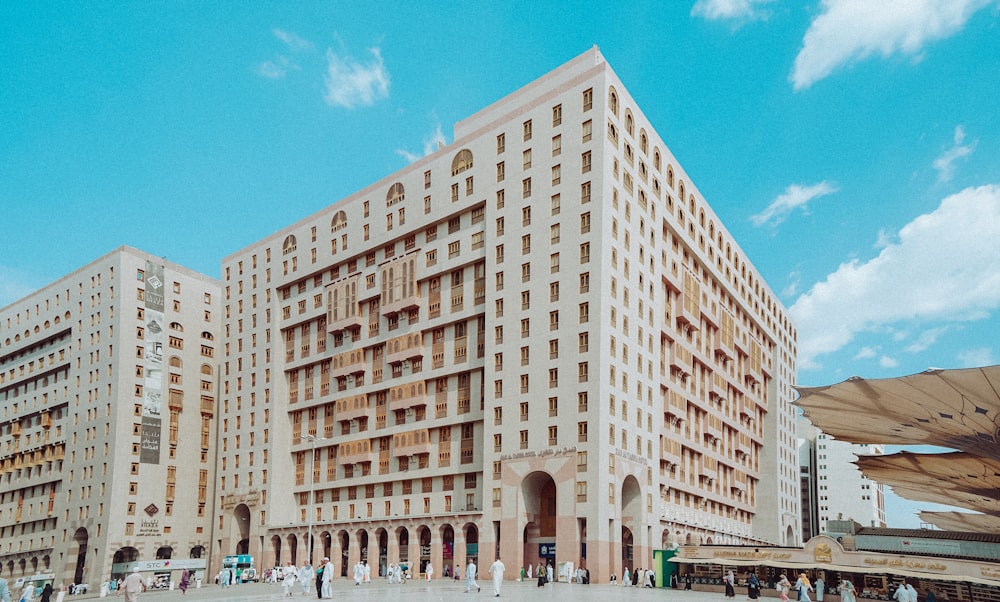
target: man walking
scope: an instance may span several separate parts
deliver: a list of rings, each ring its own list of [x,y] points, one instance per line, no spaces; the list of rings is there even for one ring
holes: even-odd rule
[[[323,560],[324,562],[322,580],[322,598],[332,598],[332,582],[334,575],[334,565],[327,556]]]
[[[494,563],[490,566],[489,571],[493,579],[493,586],[495,597],[500,597],[500,593],[505,567],[499,556],[498,556]]]
[[[132,573],[124,580],[121,587],[118,591],[124,590],[126,602],[137,602],[140,594],[146,591],[146,586],[144,581],[138,568],[134,568]]]
[[[470,592],[474,587],[478,593],[481,589],[476,581],[477,571],[477,566],[470,556],[466,571],[466,588],[465,593]]]

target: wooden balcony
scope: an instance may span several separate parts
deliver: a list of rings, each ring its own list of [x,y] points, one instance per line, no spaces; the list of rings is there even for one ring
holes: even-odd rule
[[[366,372],[365,354],[363,349],[356,349],[338,354],[331,358],[330,372],[331,378],[338,378],[344,376]]]
[[[423,342],[423,336],[419,333],[411,333],[390,339],[386,342],[385,353],[386,361],[391,364],[399,363],[403,361],[415,358],[422,358],[424,353]]]
[[[724,400],[728,398],[728,384],[723,374],[715,373],[714,372],[709,390],[709,395],[713,400],[720,401]]]
[[[419,406],[426,406],[429,401],[424,381],[418,381],[407,384],[396,386],[389,389],[389,409],[394,411]]]
[[[371,463],[377,461],[377,452],[373,447],[369,438],[341,443],[338,447],[337,458],[338,464],[345,465],[363,463]]]
[[[430,454],[436,452],[436,448],[431,442],[430,432],[427,428],[401,433],[393,434],[393,445],[392,454],[397,457],[424,454]]]
[[[689,377],[692,373],[692,352],[675,342],[671,347],[670,358],[670,364],[671,372],[680,375],[685,378]]]
[[[684,421],[687,417],[687,400],[682,394],[676,391],[671,390],[666,392],[664,399],[664,411],[668,418],[671,422],[678,421]]]
[[[681,460],[681,451],[682,447],[680,442],[663,436],[661,439],[660,460],[671,466],[676,466],[680,464]]]
[[[345,398],[338,399],[335,406],[336,412],[335,416],[338,421],[349,421],[358,418],[368,416],[370,408],[368,396],[364,394],[360,394]]]
[[[710,443],[714,443],[722,438],[722,420],[719,416],[710,415],[706,417],[702,430],[703,438]]]

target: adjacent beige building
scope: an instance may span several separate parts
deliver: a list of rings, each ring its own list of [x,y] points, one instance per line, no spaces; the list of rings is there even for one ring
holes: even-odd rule
[[[215,408],[218,395],[219,311],[219,281],[132,248],[121,247],[0,311],[0,574],[6,577],[42,575],[58,584],[88,583],[92,587],[135,566],[152,573],[164,568],[169,558],[173,567],[204,571],[211,546],[215,488]]]
[[[797,333],[785,310],[595,48],[456,125],[453,144],[223,260],[221,381],[214,552],[252,554],[260,567],[331,556],[341,575],[362,558],[377,568],[400,561],[420,570],[431,561],[438,575],[472,556],[485,568],[500,553],[509,569],[548,560],[586,565],[596,583],[627,567],[651,566],[653,550],[681,543],[801,543],[797,456],[792,405]]]

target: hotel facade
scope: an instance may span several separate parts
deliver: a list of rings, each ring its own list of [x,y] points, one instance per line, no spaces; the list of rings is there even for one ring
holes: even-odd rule
[[[224,259],[216,501],[213,571],[224,554],[251,554],[261,567],[331,557],[340,576],[361,559],[381,573],[385,564],[403,562],[421,572],[430,561],[437,575],[472,558],[487,567],[499,553],[510,571],[548,561],[587,566],[595,583],[629,568],[652,566],[652,551],[685,543],[802,544],[792,381],[795,373],[796,330],[785,310],[595,48],[455,125],[453,143],[352,195]]]
[[[93,587],[136,566],[152,574],[169,560],[173,568],[191,568],[200,574],[207,568],[215,496],[215,411],[218,391],[219,281],[135,249],[123,246],[0,311],[0,575],[55,580],[55,586],[86,583]]]

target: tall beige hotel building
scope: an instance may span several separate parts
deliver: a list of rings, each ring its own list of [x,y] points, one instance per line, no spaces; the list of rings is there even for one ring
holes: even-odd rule
[[[500,554],[512,578],[519,567],[546,561],[586,566],[594,583],[653,562],[653,551],[684,543],[802,543],[793,407],[796,331],[786,311],[701,195],[595,47],[456,125],[453,143],[370,186],[224,259],[218,294],[209,279],[129,250],[111,274],[112,255],[1,311],[0,563],[45,562],[60,569],[109,571],[121,561],[149,559],[168,546],[176,558],[207,554],[210,575],[227,554],[251,554],[258,569],[330,556],[341,576],[363,559],[380,575],[388,563],[406,563],[418,572],[430,562],[438,575],[473,558],[484,568]],[[183,337],[183,350],[164,349],[160,421],[178,420],[177,444],[161,425],[157,463],[142,461],[153,417],[137,391],[149,372],[144,282],[135,278],[148,264],[163,265],[165,337]],[[185,521],[168,519],[166,491],[173,491],[173,517],[183,508]],[[183,379],[173,388],[173,356]]]
[[[148,578],[165,570],[188,568],[202,576],[209,560],[215,493],[215,411],[219,386],[218,357],[220,350],[219,281],[133,248],[122,246],[44,288],[0,310],[0,576],[55,580],[55,585],[88,584],[91,588],[138,567]]]
[[[328,555],[342,576],[360,559],[377,568],[400,561],[418,569],[464,566],[469,556],[486,568],[499,553],[509,570],[548,560],[586,566],[597,583],[627,567],[649,567],[655,550],[686,542],[797,544],[801,534],[792,383],[795,371],[796,331],[785,309],[755,270],[595,47],[456,125],[453,144],[223,260],[223,351],[216,549],[261,557],[263,566],[306,559],[309,534],[313,563]]]

